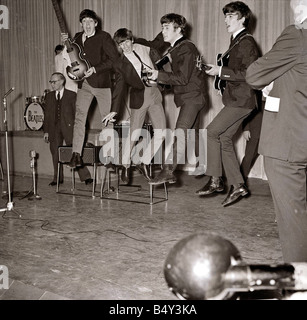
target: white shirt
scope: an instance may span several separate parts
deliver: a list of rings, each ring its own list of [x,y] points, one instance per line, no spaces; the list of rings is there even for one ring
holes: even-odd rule
[[[233,33],[232,37],[233,35],[233,39],[235,39],[237,35],[243,31],[244,30],[246,29],[244,28],[243,28],[239,30],[234,33]]]
[[[57,90],[55,91],[56,97],[57,100],[58,93],[59,91],[60,95],[60,99],[62,99],[64,92],[64,88],[60,89],[62,90],[57,91]]]
[[[138,44],[133,43],[133,49],[138,55],[144,64],[146,64],[145,66],[146,68],[146,65],[154,69],[154,68],[153,64],[149,55],[150,49],[151,48]],[[141,69],[142,65],[140,61],[133,52],[132,52],[128,54],[124,53],[124,54],[126,57],[132,64],[140,77],[141,79]]]
[[[86,40],[86,39],[91,37],[95,35],[96,31],[94,31],[93,34],[92,34],[89,36],[87,36],[84,32],[82,35],[82,39],[83,45],[84,43]]]

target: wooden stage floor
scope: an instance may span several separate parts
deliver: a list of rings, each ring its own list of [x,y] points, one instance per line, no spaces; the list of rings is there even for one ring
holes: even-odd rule
[[[91,186],[86,186],[77,181],[76,195],[56,193],[55,187],[48,186],[50,179],[38,178],[37,194],[41,196],[41,200],[30,200],[25,196],[32,186],[32,177],[12,176],[13,210],[2,212],[0,220],[0,265],[5,265],[9,272],[9,289],[0,289],[0,300],[172,300],[178,300],[167,287],[163,272],[164,262],[170,250],[178,241],[187,236],[202,231],[214,232],[229,240],[238,248],[244,261],[250,264],[275,264],[282,263],[282,258],[272,200],[267,181],[249,178],[250,196],[229,207],[222,207],[221,203],[226,195],[222,194],[206,198],[199,197],[194,193],[207,182],[207,177],[197,178],[181,172],[178,184],[168,186],[168,200],[151,205],[137,202],[139,199],[148,201],[148,185],[142,177],[136,174],[133,183],[142,185],[144,193],[132,188],[123,189],[121,199],[131,200],[135,202],[100,199],[98,184],[96,198],[91,197]],[[71,182],[67,178],[60,190],[70,190]],[[163,196],[163,188],[155,187],[155,196]],[[6,181],[0,181],[2,195],[6,188]],[[6,199],[2,196],[0,207],[6,209]]]

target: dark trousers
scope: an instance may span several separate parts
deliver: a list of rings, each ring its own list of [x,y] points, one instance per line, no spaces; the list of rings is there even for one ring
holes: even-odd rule
[[[234,147],[233,138],[245,118],[251,113],[252,109],[224,107],[207,127],[207,166],[206,175],[210,176],[219,177],[223,176],[223,168],[224,168],[226,177],[229,185],[233,185],[241,183],[245,183],[240,170],[240,167]]]
[[[259,107],[261,109],[254,109],[250,115],[244,121],[248,122],[248,129],[251,135],[250,139],[246,143],[245,153],[241,163],[241,171],[243,176],[246,181],[248,175],[259,155],[258,150],[262,121],[263,115],[263,108]]]
[[[282,250],[283,258],[286,263],[295,262],[307,262],[307,206],[306,201],[307,163],[298,164],[267,157],[264,157],[264,165],[274,203],[276,218],[278,224],[279,234]]]
[[[183,105],[180,110],[176,124],[176,129],[183,129],[184,135],[184,139],[180,138],[175,139],[173,146],[173,163],[172,168],[174,171],[178,164],[186,164],[186,148],[189,141],[187,133],[187,129],[195,129],[195,140],[196,144],[195,149],[196,157],[198,154],[198,143],[200,120],[199,113],[204,107],[204,105],[195,105],[191,104]],[[168,163],[171,161],[168,157]]]
[[[53,181],[55,182],[57,181],[58,161],[59,158],[58,147],[63,145],[64,140],[67,146],[68,145],[72,145],[72,135],[64,134],[63,133],[61,129],[59,124],[58,123],[55,127],[55,133],[54,138],[50,143],[50,149],[52,156],[54,171]],[[91,175],[87,167],[81,167],[75,170],[77,171],[81,181],[84,181],[91,178]],[[59,177],[59,181],[63,181],[63,166],[61,166]]]

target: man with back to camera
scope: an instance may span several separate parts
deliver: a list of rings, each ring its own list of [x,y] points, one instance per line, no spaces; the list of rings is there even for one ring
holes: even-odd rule
[[[306,235],[307,229],[306,185],[307,177],[306,171],[307,167],[307,88],[306,84],[307,72],[307,0],[291,0],[290,4],[294,13],[295,25],[291,25],[285,28],[269,52],[249,66],[246,76],[246,80],[255,89],[265,89],[269,84],[272,88],[266,99],[259,145],[259,153],[264,156],[264,166],[273,198],[284,262],[307,262],[307,239]]]

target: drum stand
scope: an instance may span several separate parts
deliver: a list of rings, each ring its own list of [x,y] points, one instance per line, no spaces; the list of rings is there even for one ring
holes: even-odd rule
[[[5,135],[6,151],[7,171],[7,182],[8,188],[7,192],[8,194],[8,198],[7,207],[2,209],[0,209],[0,212],[10,211],[14,211],[15,212],[14,213],[20,217],[22,216],[16,212],[13,209],[14,203],[13,205],[11,193],[10,174],[10,166],[9,157],[8,138],[8,134],[7,115],[7,102],[6,98],[14,89],[15,88],[11,88],[4,96],[3,98],[4,114],[4,119]]]

